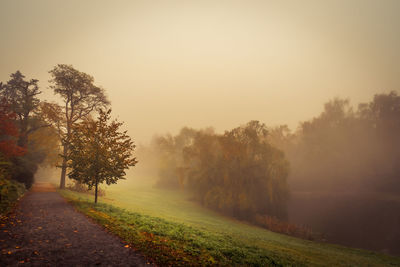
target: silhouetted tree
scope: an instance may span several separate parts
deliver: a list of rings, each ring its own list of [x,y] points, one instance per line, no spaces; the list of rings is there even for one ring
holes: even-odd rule
[[[69,144],[72,132],[72,126],[88,116],[93,112],[108,105],[109,103],[102,88],[98,87],[93,84],[94,80],[92,76],[77,70],[70,65],[60,64],[56,66],[49,72],[52,76],[51,83],[51,87],[57,95],[61,96],[64,102],[61,113],[64,118],[62,120],[58,120],[57,123],[63,122],[62,126],[58,127],[61,141],[63,147],[60,184],[60,188],[65,188],[65,181],[67,166],[69,148]]]
[[[17,142],[19,146],[26,148],[27,152],[24,156],[10,158],[13,164],[12,173],[12,178],[24,183],[28,188],[33,182],[33,178],[39,164],[46,158],[46,153],[37,146],[32,138],[39,131],[50,126],[41,116],[39,107],[40,103],[38,96],[41,93],[38,86],[38,80],[34,79],[28,81],[24,80],[25,76],[20,72],[18,71],[10,75],[11,79],[5,84],[1,84],[0,94],[7,102],[10,108],[16,115],[15,122],[19,130],[18,140]]]
[[[19,71],[17,71],[9,76],[12,78],[0,88],[0,95],[5,98],[11,109],[16,115],[16,119],[19,129],[19,134],[18,145],[24,147],[28,146],[28,136],[35,131],[44,126],[42,122],[35,112],[36,112],[40,102],[37,96],[41,93],[38,86],[38,79],[32,79],[28,81],[24,80],[25,76]]]

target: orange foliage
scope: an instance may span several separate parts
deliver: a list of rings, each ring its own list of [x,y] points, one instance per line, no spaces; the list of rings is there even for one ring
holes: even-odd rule
[[[17,145],[16,140],[19,135],[17,126],[15,124],[15,119],[16,115],[10,111],[7,104],[3,98],[0,105],[0,152],[7,158],[15,157],[24,155],[26,152],[26,148],[21,147]]]

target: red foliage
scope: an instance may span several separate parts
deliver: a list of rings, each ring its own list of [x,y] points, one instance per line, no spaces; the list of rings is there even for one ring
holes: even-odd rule
[[[26,148],[21,147],[17,145],[16,140],[19,134],[17,126],[15,124],[15,118],[16,114],[9,110],[9,107],[4,99],[0,102],[0,151],[5,157],[9,158],[24,155],[26,152]]]

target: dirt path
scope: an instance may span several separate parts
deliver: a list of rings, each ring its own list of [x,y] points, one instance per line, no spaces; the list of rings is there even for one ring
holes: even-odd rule
[[[48,184],[36,184],[32,189],[20,202],[14,213],[10,215],[8,219],[2,221],[0,227],[0,266],[144,266],[148,266],[145,259],[132,249],[127,247],[116,237],[107,233],[99,226],[90,221],[83,215],[77,212],[55,191],[54,187]]]

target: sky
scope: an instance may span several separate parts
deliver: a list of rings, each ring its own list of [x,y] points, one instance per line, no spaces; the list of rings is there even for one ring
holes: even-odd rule
[[[258,120],[270,126],[287,124],[294,130],[300,121],[308,120],[320,113],[325,102],[336,97],[349,98],[353,104],[370,101],[374,94],[400,90],[400,0],[370,0],[238,1],[198,0],[175,1],[69,0],[0,0],[0,81],[7,82],[10,74],[19,69],[28,79],[39,79],[43,98],[55,102],[57,98],[48,87],[49,71],[57,64],[71,64],[77,69],[93,76],[97,85],[104,88],[111,102],[114,116],[121,120],[136,143],[147,143],[154,134],[177,133],[182,126],[200,128],[212,126],[219,132],[231,129],[252,120]]]

